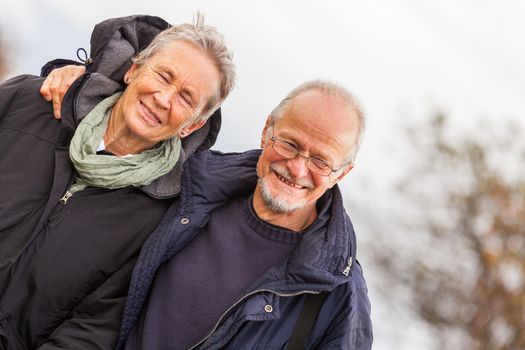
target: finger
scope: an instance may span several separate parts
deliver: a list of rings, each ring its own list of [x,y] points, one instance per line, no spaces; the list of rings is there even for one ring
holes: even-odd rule
[[[61,117],[61,100],[58,94],[53,94],[52,100],[54,116],[56,119],[60,119]]]
[[[50,90],[52,97],[52,101],[54,113],[54,117],[59,120],[61,116],[61,103],[62,99],[60,95],[60,88],[62,80],[61,76],[59,74],[58,77],[54,79],[50,85]]]
[[[46,86],[50,93],[53,105],[54,113],[55,118],[59,119],[61,116],[61,107],[64,97],[66,93],[69,88],[78,77],[85,73],[85,67],[81,66],[65,66],[52,71],[53,75],[52,79],[48,81]]]
[[[43,98],[47,101],[51,101],[52,99],[52,95],[50,90],[50,86],[53,80],[53,75],[51,72],[51,74],[47,76],[42,85],[40,89],[40,93]]]
[[[50,84],[49,89],[52,96],[54,115],[56,119],[61,119],[61,106],[63,98],[65,91],[63,80],[63,74],[56,74],[54,78]]]

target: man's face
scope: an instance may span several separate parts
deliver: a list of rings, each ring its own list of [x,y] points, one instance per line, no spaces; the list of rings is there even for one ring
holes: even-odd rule
[[[289,159],[276,152],[273,147],[273,143],[267,135],[267,131],[272,128],[272,124],[267,121],[261,144],[263,151],[257,166],[259,181],[254,196],[258,196],[265,205],[267,210],[276,213],[288,213],[302,211],[307,212],[315,209],[315,203],[324,193],[349,172],[353,165],[342,166],[347,162],[347,158],[354,145],[358,129],[357,118],[354,110],[337,98],[328,96],[315,90],[303,92],[286,106],[283,117],[276,120],[273,126],[273,136],[296,147],[301,154],[307,157],[314,157],[323,160],[335,169],[343,168],[327,176],[321,175],[309,169],[305,158],[299,156]]]
[[[120,120],[124,122],[131,133],[144,141],[153,145],[160,141],[168,139],[177,134],[181,127],[188,127],[189,131],[193,131],[204,124],[191,125],[194,117],[200,114],[208,101],[219,90],[220,82],[219,72],[213,61],[203,52],[186,41],[177,41],[159,50],[141,66],[133,65],[126,75],[132,79],[120,100],[122,111]]]

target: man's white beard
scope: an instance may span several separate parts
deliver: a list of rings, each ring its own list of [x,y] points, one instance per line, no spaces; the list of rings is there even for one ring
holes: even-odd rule
[[[271,191],[268,184],[267,180],[259,178],[258,181],[260,187],[262,198],[265,203],[270,210],[277,213],[289,213],[303,208],[307,205],[307,201],[304,199],[294,203],[289,203],[285,198],[278,196],[274,196]]]

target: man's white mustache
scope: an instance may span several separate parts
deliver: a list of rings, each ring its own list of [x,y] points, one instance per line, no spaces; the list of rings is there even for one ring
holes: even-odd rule
[[[272,171],[274,171],[278,176],[282,177],[288,181],[310,189],[311,189],[315,186],[311,180],[304,178],[298,179],[294,179],[290,174],[289,170],[285,167],[279,165],[273,164],[270,167]]]

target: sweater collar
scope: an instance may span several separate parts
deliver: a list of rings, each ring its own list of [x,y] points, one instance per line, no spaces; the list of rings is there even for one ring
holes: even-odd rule
[[[277,241],[286,244],[295,245],[300,241],[301,237],[304,232],[295,232],[288,229],[270,224],[260,219],[253,208],[253,194],[244,199],[243,197],[241,206],[243,218],[248,225],[258,234],[270,240]]]

